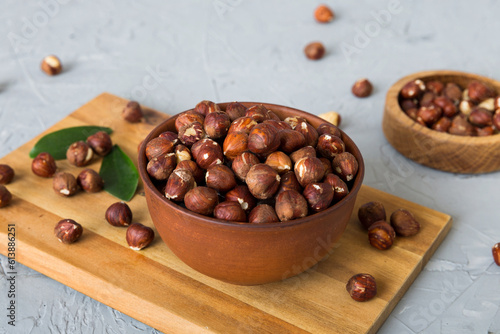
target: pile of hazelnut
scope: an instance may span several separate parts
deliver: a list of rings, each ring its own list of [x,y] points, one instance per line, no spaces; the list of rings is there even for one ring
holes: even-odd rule
[[[147,172],[165,197],[199,214],[234,222],[266,223],[281,222],[303,217],[326,209],[346,196],[358,170],[358,162],[352,154],[347,151],[340,131],[336,126],[326,122],[315,128],[305,118],[298,116],[282,120],[273,112],[261,104],[246,107],[237,102],[230,103],[224,111],[212,101],[202,101],[192,110],[179,114],[175,121],[176,132],[167,131],[146,143],[145,152],[148,159]]]
[[[445,83],[436,80],[427,82],[417,79],[404,85],[400,92],[399,101],[401,107],[408,116],[420,124],[437,131],[464,136],[486,136],[497,134],[500,130],[500,96],[492,89],[482,82],[472,80],[465,89],[452,82]]]

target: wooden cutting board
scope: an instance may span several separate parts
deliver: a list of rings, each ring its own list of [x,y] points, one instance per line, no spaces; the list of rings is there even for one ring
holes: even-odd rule
[[[332,255],[301,275],[276,283],[249,287],[227,284],[205,276],[195,271],[180,261],[157,236],[151,246],[139,252],[128,249],[125,239],[125,228],[112,227],[104,219],[105,209],[118,200],[105,192],[94,194],[80,193],[70,198],[62,198],[54,193],[51,180],[34,176],[30,170],[31,162],[28,153],[42,134],[1,159],[0,163],[7,163],[15,169],[17,175],[8,187],[14,198],[8,207],[0,209],[0,253],[7,255],[7,226],[14,223],[16,230],[16,260],[52,278],[159,330],[170,333],[188,332],[245,333],[374,333],[382,324],[422,269],[450,229],[452,221],[450,216],[366,186],[360,190],[354,213],[361,204],[375,199],[383,202],[389,214],[397,208],[406,208],[413,212],[422,225],[421,233],[411,238],[398,238],[392,248],[386,251],[376,250],[369,245],[366,232],[360,227],[355,213]],[[120,113],[127,101],[105,92],[80,108],[45,132],[81,125],[95,125],[108,126],[113,129],[112,139],[136,162],[137,146],[152,128],[169,116],[147,109],[145,121],[138,124],[129,124],[121,119]],[[353,301],[345,290],[345,284],[352,275],[363,272],[372,274],[378,282],[378,296],[371,301],[363,303]],[[63,218],[73,218],[84,226],[84,234],[76,244],[68,245],[58,242],[53,233],[54,225]],[[129,204],[134,214],[134,221],[153,227],[147,208],[141,183],[137,193]],[[79,169],[62,160],[57,162],[59,169],[77,174]],[[100,160],[96,158],[90,167],[99,170]]]

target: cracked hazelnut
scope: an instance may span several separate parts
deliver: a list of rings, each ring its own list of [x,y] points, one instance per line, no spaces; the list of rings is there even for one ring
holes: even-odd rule
[[[391,214],[390,221],[391,225],[397,234],[405,237],[412,236],[418,233],[420,229],[420,224],[414,217],[412,213],[407,210],[399,209]]]
[[[306,121],[302,121],[304,122],[299,122],[295,128],[295,130],[303,134],[305,138],[306,142],[306,145],[316,147],[319,135],[318,134],[317,130],[310,124]]]
[[[259,105],[254,105],[250,107],[246,110],[245,116],[251,118],[257,122],[257,123],[261,123],[265,121],[265,120],[269,120],[270,118],[269,112],[267,108],[261,104],[257,104]]]
[[[103,181],[100,175],[95,171],[89,168],[82,170],[79,174],[77,178],[77,182],[80,187],[86,192],[94,193],[102,190],[104,185]]]
[[[444,88],[444,84],[440,81],[436,81],[438,80],[434,81],[430,81],[426,83],[426,89],[431,92],[432,92],[436,95],[441,95],[442,92]]]
[[[314,16],[317,22],[322,23],[327,23],[331,21],[334,17],[334,13],[333,12],[328,6],[324,5],[320,5],[315,9],[314,13]]]
[[[461,115],[458,115],[453,118],[450,126],[448,130],[448,133],[455,135],[468,136],[472,136],[476,134],[474,126],[468,122],[466,118]]]
[[[218,219],[237,222],[246,222],[247,219],[244,211],[238,202],[230,201],[226,201],[218,204],[214,209],[214,217]]]
[[[344,197],[348,195],[349,191],[349,189],[345,182],[336,175],[331,173],[330,173],[325,176],[325,177],[324,181],[332,186],[334,193],[333,200],[337,202],[344,198]]]
[[[184,201],[186,208],[192,211],[202,215],[208,216],[212,215],[213,211],[215,207],[219,202],[219,198],[218,194],[216,190],[208,187],[198,186],[188,191],[184,197]]]
[[[311,183],[320,182],[324,176],[325,172],[325,168],[322,162],[318,158],[314,157],[306,157],[296,162],[294,167],[294,171],[298,181],[302,187],[304,187]]]
[[[165,138],[172,142],[172,143],[174,146],[179,144],[178,134],[176,132],[168,131],[164,131],[166,132],[162,132],[158,137],[163,138]]]
[[[345,151],[345,145],[343,141],[339,137],[328,134],[323,134],[318,138],[318,142],[316,148],[317,152],[322,156],[326,158],[332,159],[337,155]]]
[[[346,286],[346,290],[347,290],[352,299],[361,302],[367,301],[375,297],[377,293],[377,289],[376,282],[373,276],[368,274],[356,274],[350,278]]]
[[[298,181],[293,171],[289,171],[287,172],[281,176],[280,184],[279,188],[277,192],[278,194],[284,191],[289,190],[294,190],[300,193],[302,192],[302,187]]]
[[[279,220],[273,207],[267,204],[259,204],[253,209],[252,210],[249,215],[248,218],[249,223],[262,224],[279,222]]]
[[[205,175],[206,185],[211,188],[215,189],[220,192],[226,192],[232,189],[236,186],[236,182],[234,174],[230,168],[224,165],[220,164],[218,165],[214,165],[209,167]]]
[[[306,186],[303,192],[303,195],[306,199],[311,209],[316,212],[322,211],[328,208],[332,202],[334,194],[334,191],[330,184],[326,183],[311,183]]]
[[[299,122],[304,122],[308,121],[304,118],[300,116],[291,116],[284,119],[284,122],[288,123],[291,127],[293,129],[295,129]]]
[[[266,164],[273,168],[279,175],[283,174],[291,170],[292,166],[292,163],[290,158],[284,153],[280,151],[276,151],[267,156],[265,163]]]
[[[9,191],[5,186],[0,184],[0,208],[5,207],[10,204],[12,197],[11,193]]]
[[[244,132],[248,134],[249,134],[251,130],[254,126],[258,124],[253,118],[249,117],[240,117],[231,123],[231,125],[228,131],[228,135],[229,133],[238,132]]]
[[[192,148],[191,152],[197,164],[203,169],[207,169],[213,165],[222,164],[224,161],[224,157],[221,146],[212,140],[208,140],[206,141],[202,140],[200,145],[196,145],[200,142],[195,143]]]
[[[293,163],[295,164],[295,163],[303,158],[308,157],[316,157],[316,151],[314,147],[310,146],[306,146],[290,154],[290,157]]]
[[[139,103],[135,101],[129,101],[125,107],[122,111],[122,117],[127,121],[131,123],[135,123],[140,122],[143,117],[143,112],[141,107]]]
[[[483,108],[473,108],[469,116],[468,117],[468,121],[473,125],[480,127],[490,126],[493,124],[492,121],[493,120],[491,112]]]
[[[444,116],[449,117],[453,117],[458,111],[456,106],[451,100],[446,97],[442,96],[438,96],[440,97],[436,97],[433,101],[433,103],[442,109],[443,113]]]
[[[322,59],[326,51],[324,45],[320,42],[312,42],[307,45],[306,45],[304,49],[304,53],[307,58],[311,60],[317,60]]]
[[[393,244],[395,237],[395,232],[393,228],[387,222],[383,221],[379,221],[372,224],[368,230],[368,238],[371,245],[376,248],[380,250],[386,250],[390,248]]]
[[[50,56],[46,56],[42,61],[40,66],[43,72],[50,76],[56,75],[62,72],[62,65],[60,60],[57,56],[53,55],[48,55]]]
[[[282,192],[276,196],[275,209],[277,215],[280,221],[286,221],[304,217],[307,216],[308,210],[308,204],[305,198],[301,194],[294,190],[289,190]]]
[[[233,160],[232,165],[232,169],[235,174],[241,181],[245,182],[246,178],[248,172],[252,166],[260,163],[260,160],[253,154],[249,152],[245,152],[240,154]]]
[[[154,239],[154,231],[149,227],[143,225],[139,223],[133,223],[127,228],[126,235],[126,240],[128,244],[131,249],[137,251],[143,249],[151,244]]]
[[[253,196],[259,199],[266,199],[272,197],[276,192],[280,184],[280,177],[278,173],[271,167],[265,164],[260,163],[251,167],[247,174],[246,178],[246,182],[249,189]]]
[[[220,107],[212,101],[204,100],[200,102],[195,106],[194,111],[204,116],[208,115],[208,114],[213,112],[220,111]]]
[[[496,243],[492,248],[492,252],[494,260],[498,267],[499,265],[500,267],[500,243]]]
[[[182,113],[176,118],[175,123],[175,127],[178,133],[182,127],[185,126],[189,125],[195,122],[197,122],[203,125],[205,121],[205,117],[199,113],[194,111],[187,111]]]
[[[248,150],[248,134],[244,132],[232,132],[227,135],[224,140],[223,145],[223,153],[227,159],[232,161],[239,155]]]
[[[183,201],[185,194],[190,190],[197,186],[193,175],[190,170],[182,169],[175,169],[171,174],[168,179],[167,183],[165,187],[165,197],[170,200],[175,201]]]
[[[54,229],[54,233],[59,241],[66,244],[70,244],[77,241],[81,236],[83,232],[83,229],[81,225],[75,221],[71,219],[63,219],[57,223]]]
[[[174,146],[172,141],[166,138],[162,137],[158,137],[153,139],[147,143],[145,149],[145,153],[149,161],[155,157],[169,153],[172,153],[174,149]]]
[[[291,153],[305,146],[306,142],[303,134],[297,131],[290,129],[283,129],[279,131],[280,139],[280,144],[279,149],[287,153]]]
[[[169,153],[155,157],[149,161],[146,168],[149,175],[153,178],[157,180],[167,180],[175,168],[176,166],[176,157],[174,153]]]
[[[358,163],[355,157],[351,153],[347,152],[344,152],[339,154],[333,159],[332,163],[332,167],[335,173],[343,180],[347,182],[353,180],[356,175],[358,171]]]
[[[77,192],[78,188],[77,182],[75,178],[72,174],[64,172],[60,172],[55,174],[53,180],[53,188],[56,193],[62,196],[69,196],[73,195]]]
[[[479,102],[494,96],[494,92],[488,86],[481,82],[477,81],[474,80],[469,83],[467,87],[468,93],[469,98],[474,102]]]
[[[444,89],[443,94],[445,96],[455,103],[456,103],[462,99],[462,90],[457,84],[453,83],[447,83]]]
[[[447,117],[441,117],[437,122],[432,125],[432,129],[440,132],[444,132],[446,133],[451,125],[451,119]]]
[[[252,153],[261,154],[267,154],[276,151],[280,144],[280,138],[278,134],[278,130],[271,125],[264,123],[260,123],[252,128],[249,135],[248,140],[248,148]]]
[[[220,111],[216,112],[210,113],[205,117],[204,125],[204,129],[207,136],[213,139],[218,139],[224,137],[228,132],[231,122],[229,115],[226,112]]]
[[[103,131],[100,131],[92,135],[87,138],[87,143],[97,155],[101,156],[105,156],[106,155],[110,152],[113,147],[112,141],[110,137],[107,133]]]
[[[365,229],[369,229],[372,224],[378,221],[386,221],[386,212],[384,206],[381,202],[376,201],[372,201],[364,204],[358,209],[358,218],[360,222]]]
[[[246,185],[239,185],[229,191],[225,195],[225,201],[234,201],[239,203],[245,212],[250,212],[256,205],[256,200],[251,193]]]
[[[322,157],[319,158],[325,168],[325,175],[330,174],[328,173],[333,173],[332,164],[331,166],[331,161],[329,159]]]
[[[9,165],[5,164],[0,164],[0,185],[5,185],[10,183],[14,177],[15,174],[14,171]]]
[[[194,122],[184,126],[180,128],[178,135],[179,140],[185,145],[189,147],[206,136],[204,129],[202,124],[198,122]]]
[[[108,207],[105,213],[105,218],[108,223],[113,226],[123,227],[124,226],[128,226],[131,224],[133,216],[130,207],[124,202],[117,202]]]
[[[66,156],[69,163],[76,166],[80,167],[88,165],[91,161],[93,157],[93,151],[87,143],[83,141],[79,141],[70,145],[66,152]]]
[[[184,169],[188,170],[192,173],[196,183],[201,184],[206,181],[205,180],[205,171],[199,166],[198,166],[196,162],[191,160],[184,160],[180,162],[179,162],[175,168],[176,169]]]
[[[318,126],[317,131],[319,136],[324,135],[322,134],[327,134],[335,136],[341,138],[341,133],[340,129],[336,125],[329,123],[323,123]]]
[[[442,110],[439,106],[431,105],[427,107],[421,107],[418,109],[417,116],[417,120],[419,120],[428,125],[431,125],[435,123],[442,115]]]
[[[401,90],[400,94],[403,98],[408,99],[418,98],[425,90],[425,85],[420,79],[416,79],[418,80],[411,81],[405,84]]]
[[[32,171],[35,175],[48,178],[53,176],[57,169],[56,163],[53,157],[49,153],[43,152],[38,154],[32,162]]]
[[[189,149],[185,145],[179,144],[175,146],[174,151],[176,159],[176,162],[179,163],[182,161],[187,160],[191,160],[191,153]]]
[[[352,87],[351,92],[357,97],[362,98],[367,97],[372,93],[373,87],[371,83],[368,79],[364,78],[357,80]]]
[[[242,103],[236,102],[232,102],[228,104],[226,108],[226,112],[229,116],[231,120],[232,121],[233,121],[241,117],[244,117],[246,112],[246,107],[241,104]]]

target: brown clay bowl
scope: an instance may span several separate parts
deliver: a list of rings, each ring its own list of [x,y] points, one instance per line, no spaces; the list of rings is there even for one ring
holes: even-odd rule
[[[404,156],[423,165],[447,172],[476,174],[496,171],[500,170],[500,134],[483,137],[459,136],[433,130],[419,124],[406,115],[399,105],[398,97],[400,91],[405,84],[411,80],[420,79],[425,82],[433,80],[440,80],[445,83],[454,82],[463,88],[467,86],[470,81],[475,80],[482,81],[500,94],[500,82],[479,75],[455,71],[434,71],[418,72],[402,78],[390,87],[387,93],[382,126],[384,134],[391,145]]]
[[[342,132],[343,139],[346,145],[346,149],[356,157],[359,163],[359,171],[353,182],[350,192],[345,198],[326,210],[303,218],[282,223],[262,224],[236,223],[221,220],[197,214],[166,199],[153,184],[146,171],[147,160],[145,156],[145,144],[165,131],[175,131],[174,123],[177,116],[173,116],[155,128],[146,138],[140,148],[138,160],[140,175],[144,184],[147,203],[152,220],[162,239],[181,260],[194,269],[208,276],[230,283],[244,285],[254,285],[283,280],[307,270],[333,251],[333,247],[344,231],[349,221],[358,192],[362,184],[364,173],[363,159],[359,150],[351,139]],[[288,116],[297,115],[304,117],[315,127],[325,121],[318,117],[297,109],[271,104],[263,104],[283,119]],[[227,103],[220,103],[221,109],[225,110]],[[242,103],[247,107],[258,103]]]

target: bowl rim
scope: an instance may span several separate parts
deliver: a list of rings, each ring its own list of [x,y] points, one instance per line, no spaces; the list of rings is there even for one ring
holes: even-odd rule
[[[363,158],[361,152],[355,143],[344,131],[340,129],[344,141],[350,141],[351,153],[356,156],[358,163],[358,172],[348,195],[341,200],[325,210],[309,215],[305,217],[284,222],[280,222],[260,224],[253,224],[246,222],[235,222],[222,220],[212,217],[202,215],[192,211],[166,199],[154,185],[146,171],[147,160],[145,154],[145,148],[147,143],[152,139],[161,133],[160,129],[164,127],[167,122],[171,122],[179,115],[184,112],[195,110],[192,108],[181,112],[170,117],[162,122],[149,132],[141,144],[138,153],[138,171],[144,186],[150,190],[150,194],[167,205],[181,212],[191,218],[195,221],[213,226],[219,226],[229,228],[239,229],[258,230],[262,229],[267,230],[279,230],[285,228],[289,228],[304,224],[329,215],[333,211],[345,205],[351,198],[356,196],[362,184],[364,177],[365,167]],[[285,111],[292,112],[298,116],[304,117],[309,120],[311,117],[323,122],[329,122],[313,114],[294,108],[275,104],[259,102],[247,102],[237,101],[246,106],[261,104],[271,110],[275,109],[281,111]],[[226,107],[230,102],[217,103],[218,106]]]
[[[413,131],[418,132],[441,142],[450,141],[457,144],[470,145],[472,140],[476,144],[484,144],[491,145],[492,141],[500,143],[500,133],[488,136],[460,136],[434,130],[424,126],[411,119],[402,109],[399,103],[399,93],[405,84],[412,80],[421,79],[425,82],[431,78],[436,76],[455,77],[466,77],[464,78],[483,81],[500,94],[500,82],[493,79],[472,73],[452,70],[430,70],[412,73],[401,78],[392,85],[387,92],[385,106],[385,111],[400,121],[405,126]],[[395,102],[395,108],[393,102]]]

